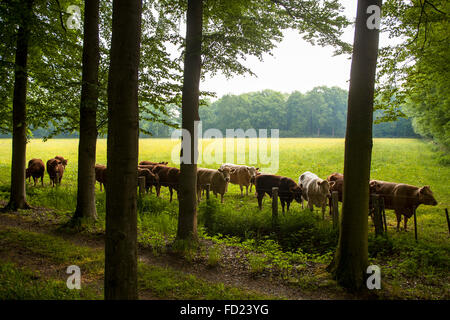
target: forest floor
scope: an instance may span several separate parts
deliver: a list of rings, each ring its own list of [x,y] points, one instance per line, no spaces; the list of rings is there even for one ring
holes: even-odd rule
[[[241,263],[242,249],[235,247],[228,247],[221,253],[220,262],[212,266],[205,256],[199,255],[188,257],[169,249],[163,253],[140,247],[139,251],[140,271],[139,275],[140,299],[282,299],[295,300],[358,299],[367,297],[358,297],[348,293],[337,286],[327,286],[307,290],[291,284],[279,277],[263,274],[256,275]],[[70,265],[90,261],[86,266],[87,274],[82,268],[82,285],[87,284],[91,293],[81,298],[102,298],[103,294],[104,232],[87,232],[69,233],[61,227],[62,223],[57,214],[46,208],[35,208],[24,215],[20,212],[0,213],[0,263],[10,262],[19,268],[37,271],[38,275],[31,279],[53,279],[64,284],[69,276],[65,269]],[[206,251],[211,244],[203,239],[202,246]],[[78,252],[75,256],[57,252],[56,251]],[[97,261],[96,268],[88,264],[93,261]],[[90,252],[84,256],[85,248]],[[213,290],[205,294],[204,289]],[[39,244],[47,249],[38,248]],[[314,266],[323,269],[325,266]],[[151,273],[147,267],[153,268]],[[319,273],[324,270],[314,270]],[[0,202],[0,207],[5,204]],[[167,277],[163,282],[162,277]]]

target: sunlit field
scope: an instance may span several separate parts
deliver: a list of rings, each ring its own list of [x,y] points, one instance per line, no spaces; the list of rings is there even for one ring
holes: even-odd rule
[[[450,167],[444,167],[438,164],[430,147],[423,141],[412,139],[374,139],[372,159],[371,179],[375,179],[405,183],[417,186],[429,185],[434,193],[439,205],[435,207],[423,206],[419,207],[418,211],[419,223],[419,234],[429,223],[441,225],[437,233],[429,236],[444,236],[447,232],[445,221],[444,208],[450,207],[450,190],[447,185],[450,180]],[[310,171],[323,178],[334,172],[343,172],[344,152],[344,139],[281,138],[278,147],[279,153],[277,174],[287,176],[297,181],[299,176],[306,171]],[[76,189],[77,173],[78,139],[55,139],[44,142],[39,139],[32,139],[27,146],[27,160],[34,158],[40,158],[45,161],[57,155],[61,155],[69,160],[62,182],[61,189]],[[179,142],[168,139],[141,139],[139,147],[139,160],[162,161],[168,161],[170,166],[178,166],[175,162],[179,153]],[[9,184],[10,178],[11,139],[0,139],[0,183],[4,186]],[[212,142],[223,146],[223,161],[219,163],[212,163],[205,161],[205,151],[203,161],[198,167],[217,168],[226,161],[226,143],[222,140],[204,140],[202,145],[204,152]],[[238,199],[241,204],[244,199],[245,204],[257,208],[256,198],[252,197],[241,199],[239,186],[232,185],[224,200]],[[99,139],[97,145],[97,163],[106,164],[106,139]],[[253,165],[259,167],[263,170],[271,165],[261,163],[258,156],[258,163],[249,163],[249,144],[247,140],[245,158],[248,165]],[[50,188],[47,172],[44,178],[45,188]],[[292,204],[292,211],[299,211],[300,204]],[[166,188],[162,188],[164,198]],[[387,215],[393,219],[393,213]],[[233,162],[237,163],[237,155]],[[238,150],[236,142],[235,149]],[[270,158],[270,148],[268,152]]]
[[[418,211],[440,211],[444,208],[449,206],[450,194],[448,183],[450,176],[450,168],[438,164],[430,147],[423,141],[412,139],[374,139],[372,158],[371,179],[376,179],[406,183],[418,186],[430,185],[440,205],[431,209],[424,207]],[[344,152],[344,139],[308,138],[281,138],[279,142],[279,161],[277,174],[287,176],[297,181],[300,174],[307,170],[316,173],[319,177],[324,178],[332,172],[343,172]],[[75,187],[76,181],[78,150],[78,139],[55,139],[44,142],[38,139],[32,139],[27,146],[27,160],[34,158],[41,158],[44,162],[57,155],[61,155],[69,160],[62,183],[62,187]],[[179,142],[168,139],[141,139],[139,147],[139,160],[162,161],[168,161],[170,166],[178,166],[172,159],[172,152],[175,156],[179,154]],[[10,184],[11,139],[0,139],[0,184]],[[106,164],[106,139],[99,139],[97,145],[97,163]],[[223,142],[223,161],[219,163],[202,162],[199,167],[217,168],[223,163],[227,161],[225,149],[227,143]],[[246,164],[266,169],[270,164],[261,163],[258,156],[258,163],[249,163],[248,142],[246,148]],[[202,145],[204,151],[212,141],[206,140]],[[234,194],[238,189],[231,187],[230,195]],[[43,180],[49,185],[48,174]],[[233,162],[237,163],[237,155]],[[270,158],[270,148],[268,152]]]
[[[408,232],[396,232],[396,219],[393,211],[387,211],[388,239],[374,238],[372,221],[369,221],[369,246],[370,262],[381,265],[392,292],[414,298],[448,298],[449,287],[448,274],[450,263],[450,243],[444,208],[450,208],[450,167],[440,165],[428,142],[414,139],[374,139],[372,158],[371,178],[420,186],[429,185],[439,203],[436,207],[420,205],[417,212],[418,243],[414,239],[414,225],[412,217],[408,224]],[[337,242],[337,233],[333,230],[330,217],[326,216],[324,221],[318,208],[312,213],[293,202],[289,213],[280,216],[281,236],[274,237],[271,221],[271,200],[266,196],[263,203],[263,210],[259,211],[253,189],[248,196],[241,196],[239,187],[231,184],[222,204],[213,197],[212,204],[207,206],[204,200],[199,208],[199,230],[203,237],[214,237],[214,241],[242,241],[253,250],[258,250],[266,256],[261,263],[255,255],[254,267],[256,271],[269,265],[293,270],[294,261],[308,258],[318,263],[329,263]],[[344,152],[344,139],[282,138],[276,148],[273,144],[266,156],[273,164],[263,163],[259,149],[255,163],[249,163],[251,144],[246,140],[245,153],[247,164],[262,168],[278,166],[277,174],[287,176],[295,180],[305,171],[311,171],[323,178],[334,172],[343,172]],[[69,160],[60,186],[52,189],[47,172],[44,178],[44,187],[27,182],[27,198],[32,206],[53,208],[69,219],[76,205],[77,159],[78,139],[55,139],[45,142],[33,138],[27,146],[27,159],[40,158],[45,162],[58,154]],[[170,203],[168,189],[163,187],[160,199],[153,193],[139,200],[138,237],[140,244],[158,250],[174,239],[176,233],[178,205],[176,200]],[[140,139],[139,160],[168,161],[170,166],[175,166],[179,153],[179,142],[168,139]],[[224,162],[240,163],[237,159],[226,159],[226,144],[223,140],[207,141],[202,142],[203,160],[199,167],[218,168]],[[0,199],[6,201],[9,195],[11,139],[1,139],[0,144]],[[101,192],[97,183],[97,208],[100,224],[104,229],[105,193]],[[217,163],[205,163],[205,157],[209,152],[214,157],[212,142],[222,147],[222,160]],[[106,139],[99,139],[97,145],[97,163],[106,164]],[[409,285],[419,278],[421,282],[412,288]],[[271,152],[278,148],[279,155],[272,157]],[[307,283],[317,281],[306,275]]]

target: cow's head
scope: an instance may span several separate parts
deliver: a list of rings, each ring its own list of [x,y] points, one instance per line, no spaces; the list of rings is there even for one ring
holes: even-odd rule
[[[153,180],[155,185],[159,184],[160,179],[158,174],[153,174],[152,172],[153,178],[154,176]]]
[[[420,202],[426,205],[432,205],[434,206],[438,204],[433,195],[433,193],[430,188],[429,186],[424,186],[418,190],[418,194],[419,200]]]
[[[296,184],[289,188],[290,192],[293,194],[294,200],[298,202],[299,203],[301,203],[302,189],[301,184],[300,186]]]
[[[369,188],[371,195],[372,193],[379,194],[382,186],[379,182],[375,180],[371,180],[369,183]]]
[[[219,168],[218,171],[222,176],[225,181],[228,182],[230,181],[230,175],[234,173],[235,172],[235,168],[231,169],[229,167],[225,167],[223,168]]]
[[[329,191],[331,196],[331,192],[336,191],[338,191],[336,187],[337,187],[337,185],[336,181],[329,181]]]
[[[251,178],[256,176],[259,169],[260,168],[256,168],[252,166],[253,167],[248,167],[248,166],[246,167],[249,174]]]
[[[329,195],[330,193],[330,185],[328,181],[326,180],[321,180],[317,182],[317,183],[322,193],[322,194]]]

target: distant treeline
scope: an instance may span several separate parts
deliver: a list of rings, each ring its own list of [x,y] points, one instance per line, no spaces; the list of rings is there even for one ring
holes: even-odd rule
[[[344,137],[346,129],[347,105],[347,91],[337,87],[317,87],[306,93],[296,91],[290,94],[285,94],[271,90],[234,95],[226,95],[214,102],[200,108],[200,116],[203,131],[212,128],[219,129],[225,137],[226,129],[280,129],[280,137]],[[396,121],[374,124],[373,131],[373,137],[418,137],[414,131],[410,119],[400,118]],[[150,137],[143,132],[150,132],[152,137],[170,137],[174,128],[170,127],[163,123],[140,120],[140,126],[143,131],[140,137]],[[32,131],[34,138],[41,138],[47,136],[55,129],[51,125],[46,129],[40,128]],[[165,117],[166,122],[181,123],[179,108],[172,106],[171,118]],[[54,138],[78,138],[78,133],[59,134]],[[374,114],[374,120],[382,113],[377,110]]]
[[[280,137],[344,137],[346,129],[347,109],[347,91],[337,87],[317,87],[305,94],[297,91],[290,94],[285,94],[271,90],[235,95],[226,95],[208,106],[200,107],[200,117],[202,121],[203,131],[212,128],[218,128],[224,135],[226,129],[233,129],[240,128],[246,130],[252,128],[257,129],[280,129]],[[412,127],[410,119],[402,118],[393,122],[374,124],[373,137],[417,137]],[[378,111],[374,113],[374,121],[380,113]]]

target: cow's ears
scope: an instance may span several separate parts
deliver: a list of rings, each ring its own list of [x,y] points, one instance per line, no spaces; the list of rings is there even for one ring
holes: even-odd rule
[[[237,170],[234,168],[230,170],[230,173],[233,173]]]
[[[223,172],[223,169],[219,168],[218,170],[219,172]]]
[[[430,191],[430,189],[431,191],[430,186],[423,186],[423,187],[419,189],[420,194],[421,193],[424,193],[426,191]]]
[[[257,171],[261,169],[258,167],[254,169]]]
[[[302,190],[303,188],[303,184],[301,183],[300,182],[299,186]]]
[[[336,182],[334,181],[330,181],[329,183],[330,187],[333,187],[334,186]]]

